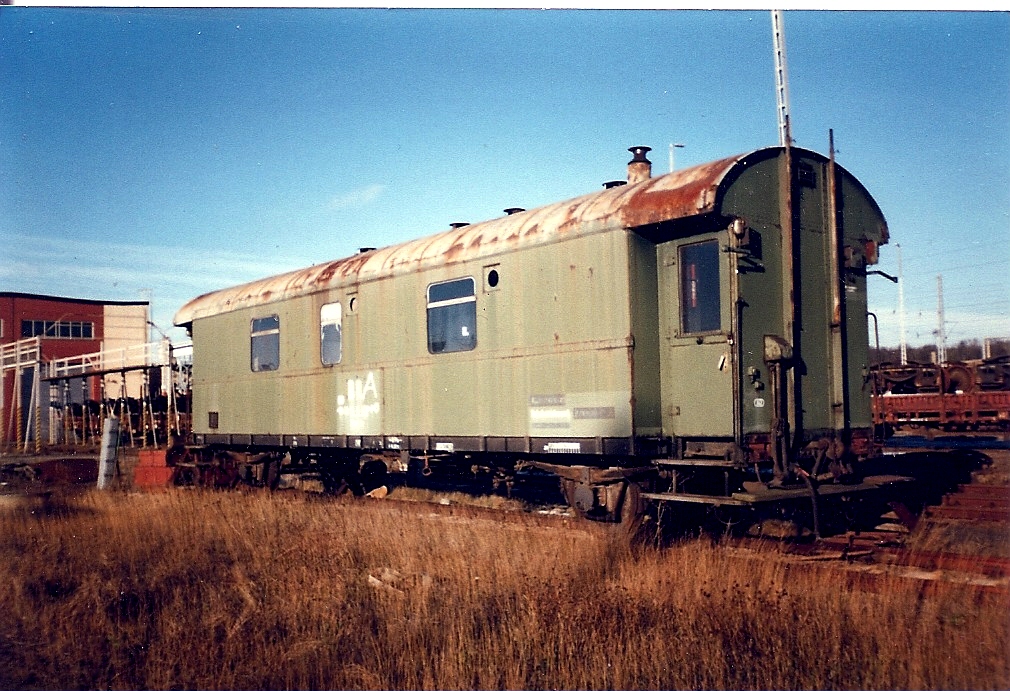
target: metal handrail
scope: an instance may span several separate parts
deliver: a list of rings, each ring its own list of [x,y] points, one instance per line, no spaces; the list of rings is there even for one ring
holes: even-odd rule
[[[171,343],[166,340],[159,342],[140,344],[53,360],[48,363],[46,379],[54,379],[97,375],[103,373],[170,365]]]
[[[22,367],[33,365],[41,360],[41,337],[36,337],[20,340],[0,346],[0,372],[5,372]]]

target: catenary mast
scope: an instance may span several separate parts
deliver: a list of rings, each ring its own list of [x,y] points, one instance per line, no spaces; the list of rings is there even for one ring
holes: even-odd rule
[[[771,10],[774,47],[779,138],[780,146],[786,147],[791,145],[792,141],[791,137],[790,124],[788,90],[783,20],[781,10]]]

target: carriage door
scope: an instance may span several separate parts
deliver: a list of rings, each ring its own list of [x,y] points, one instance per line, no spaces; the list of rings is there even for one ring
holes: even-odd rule
[[[684,437],[733,437],[733,371],[731,347],[728,336],[730,325],[728,258],[721,248],[727,242],[722,231],[659,244],[660,290],[661,370],[664,433]]]

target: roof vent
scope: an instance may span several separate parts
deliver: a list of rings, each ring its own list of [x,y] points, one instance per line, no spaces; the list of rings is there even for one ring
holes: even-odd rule
[[[634,146],[627,150],[633,153],[633,159],[628,164],[628,183],[632,184],[644,181],[651,178],[651,162],[647,159],[646,155],[651,149],[651,147],[645,146]]]
[[[627,182],[623,180],[614,180],[603,183],[603,187],[606,189],[613,189],[611,188],[622,186],[627,184]]]
[[[454,222],[449,224],[451,228],[455,229],[459,229],[466,226],[471,225],[467,222]]]
[[[526,210],[524,208],[516,207],[512,207],[504,209],[504,214],[511,215],[523,212]]]

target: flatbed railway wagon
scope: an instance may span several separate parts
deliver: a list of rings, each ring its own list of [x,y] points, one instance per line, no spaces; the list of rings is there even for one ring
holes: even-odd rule
[[[361,469],[398,470],[441,463],[488,469],[504,477],[529,464],[557,474],[566,497],[581,514],[606,520],[638,515],[644,506],[750,509],[880,488],[893,478],[861,478],[857,461],[871,453],[872,423],[867,372],[866,272],[889,237],[883,214],[866,189],[831,157],[795,147],[770,147],[654,177],[645,147],[633,147],[627,182],[607,183],[601,191],[531,210],[508,209],[504,216],[476,224],[458,224],[439,234],[203,295],[182,306],[174,320],[193,336],[193,443],[231,456],[249,477],[271,477],[270,464],[320,473],[328,485],[346,481]]]
[[[896,430],[922,428],[929,430],[1002,432],[1004,436],[1010,435],[1010,355],[994,358],[926,364],[910,362],[903,364],[882,363],[871,367],[873,390],[873,413],[878,436],[886,438]]]

